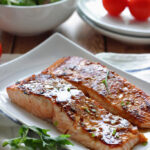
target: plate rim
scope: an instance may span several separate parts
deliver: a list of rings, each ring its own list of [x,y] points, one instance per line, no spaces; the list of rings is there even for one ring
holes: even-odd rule
[[[140,82],[150,85],[150,84],[133,76],[134,75],[131,75],[117,68],[112,65],[111,65],[108,63],[107,63],[104,61],[98,58],[93,54],[89,52],[85,49],[80,46],[67,38],[64,36],[58,33],[55,34],[54,34],[45,41],[36,47],[32,50],[21,56],[17,58],[12,61],[11,61],[4,65],[0,66],[0,70],[4,68],[6,66],[10,65],[11,63],[15,63],[15,62],[19,63],[18,60],[19,60],[26,56],[26,57],[30,54],[34,53],[36,50],[36,48],[40,48],[40,46],[42,46],[50,40],[57,38],[60,38],[57,40],[62,40],[64,43],[64,41],[69,45],[70,45],[75,48],[82,52],[81,56],[84,52],[86,55],[86,57],[91,57],[92,60],[92,58],[96,60],[94,61],[98,61],[112,70],[114,70],[114,67],[117,71],[118,70],[128,76],[132,78],[136,79]],[[20,122],[24,124],[30,125],[28,120],[26,124],[26,122],[19,119],[17,118],[19,117],[15,117],[15,114],[9,113],[6,115],[10,115],[8,116],[12,117],[12,119],[18,120]],[[2,111],[4,112],[6,111],[3,111],[2,106],[0,104],[0,109],[2,109]],[[0,91],[1,93],[1,89]]]
[[[81,15],[84,17],[96,26],[102,29],[111,33],[120,35],[126,37],[136,38],[141,39],[150,39],[150,36],[143,36],[131,35],[123,33],[120,33],[116,31],[114,31],[110,29],[108,29],[95,22],[92,20],[90,19],[92,18],[90,18],[84,14],[81,10],[77,8],[78,15],[79,13],[81,17]]]
[[[9,61],[2,64],[0,64],[0,70],[3,66],[4,67],[8,65],[17,61],[18,60],[20,60],[24,58],[25,57],[26,57],[32,53],[34,53],[35,52],[37,48],[39,48],[44,45],[46,44],[44,43],[46,43],[52,39],[58,36],[59,37],[64,37],[64,38],[66,37],[61,34],[57,32],[53,34],[45,40],[33,48],[27,52],[23,54],[22,55],[17,57],[17,58],[14,59]]]
[[[141,38],[143,37],[131,36],[130,35],[128,36],[120,33],[118,34],[117,32],[108,30],[104,28],[99,26],[92,21],[89,19],[91,18],[89,18],[80,12],[81,11],[77,9],[77,11],[79,15],[86,23],[97,31],[104,35],[105,35],[118,41],[125,42],[131,44],[136,43],[137,45],[144,44],[149,44],[150,42],[150,37],[145,37]],[[113,35],[118,36],[119,36],[118,38],[113,36]],[[104,32],[106,33],[103,33]],[[119,38],[120,37],[122,38]]]
[[[141,37],[149,37],[150,39],[150,29],[149,32],[145,31],[144,32],[140,30],[135,30],[128,28],[124,29],[126,28],[119,28],[114,25],[110,25],[110,24],[98,21],[94,16],[95,15],[91,15],[87,10],[87,8],[82,4],[84,4],[86,0],[78,0],[77,6],[77,10],[78,9],[86,16],[92,20],[92,21],[100,26],[103,26],[101,27],[108,29],[106,30],[110,29],[108,30],[113,30],[113,31],[118,33],[119,34],[121,33],[124,34],[126,33],[124,32],[129,32],[125,34],[129,35],[135,36],[134,35]],[[129,30],[126,30],[127,29]]]
[[[67,43],[72,45],[72,46],[77,48],[81,50],[80,51],[86,54],[91,57],[92,57],[107,67],[112,70],[114,70],[119,74],[125,78],[129,78],[128,77],[124,77],[124,76],[128,76],[137,80],[140,82],[144,82],[144,83],[149,85],[149,83],[132,75],[133,74],[130,74],[109,63],[101,59],[96,57],[95,55],[84,48],[71,40],[65,36],[57,32],[56,32],[44,41],[42,42],[38,45],[29,51],[22,55],[12,60],[0,65],[0,70],[9,65],[14,63],[18,63],[16,62],[25,58],[23,57],[27,57],[31,55],[30,54],[34,53],[38,49],[43,46],[47,43],[52,40],[58,39],[58,38],[66,42]],[[0,78],[1,80],[1,76]],[[125,75],[122,75],[123,74]]]

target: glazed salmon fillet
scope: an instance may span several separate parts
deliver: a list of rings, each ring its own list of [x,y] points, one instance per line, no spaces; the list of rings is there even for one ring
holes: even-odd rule
[[[51,75],[40,74],[38,75],[34,75],[7,88],[8,94],[12,102],[20,106],[29,112],[43,119],[51,119],[54,124],[56,125],[57,129],[66,134],[70,134],[71,138],[79,142],[87,147],[91,149],[100,150],[129,150],[138,143],[147,141],[143,134],[139,133],[138,129],[125,119],[115,115],[113,115],[107,111],[93,100],[85,96],[83,92],[68,82],[63,79],[59,78],[52,77]]]
[[[149,96],[141,90],[137,88],[132,84],[127,81],[127,80],[120,76],[116,73],[110,70],[109,70],[104,66],[99,63],[95,62],[92,62],[83,58],[77,57],[73,56],[75,57],[69,57],[63,58],[59,60],[43,72],[43,73],[48,74],[52,74],[59,77],[64,79],[74,85],[80,89],[89,97],[97,101],[102,106],[110,112],[116,115],[118,115],[126,119],[132,123],[133,124],[141,128],[150,128],[150,96]]]

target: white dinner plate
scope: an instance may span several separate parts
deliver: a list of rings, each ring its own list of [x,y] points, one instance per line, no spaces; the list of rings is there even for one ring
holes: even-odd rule
[[[11,103],[6,92],[6,87],[14,83],[18,80],[24,79],[26,77],[32,74],[35,74],[40,72],[58,59],[64,56],[80,56],[91,60],[92,61],[96,61],[106,66],[110,69],[115,71],[143,90],[150,95],[150,84],[133,76],[118,69],[108,64],[97,58],[86,50],[80,47],[71,41],[59,34],[54,34],[54,35],[32,50],[31,51],[16,59],[0,66],[0,108],[6,115],[10,117],[14,120],[17,120],[25,124],[30,125],[34,125],[43,128],[50,129],[53,136],[56,136],[60,134],[51,124],[44,121],[30,114],[14,104]],[[86,148],[78,143],[74,142],[75,144],[76,145],[72,146],[69,147],[73,150],[86,150]],[[150,144],[150,132],[148,132],[144,135],[149,138],[149,143],[146,147],[145,145],[144,147],[145,150],[149,150]],[[143,150],[143,146],[139,145],[134,148],[134,150]]]
[[[128,8],[126,8],[123,12],[120,17],[113,17],[109,15],[108,14],[104,8],[102,2],[102,0],[79,0],[78,4],[78,8],[83,14],[89,18],[94,22],[104,28],[107,29],[120,33],[128,35],[134,35],[144,37],[150,37],[150,18],[148,21],[144,22],[140,22],[135,20],[130,13]]]
[[[138,44],[136,45],[143,44],[150,44],[150,37],[142,37],[129,35],[123,34],[120,33],[120,34],[114,31],[107,29],[106,29],[101,26],[100,26],[91,20],[89,19],[91,18],[89,18],[78,9],[79,10],[77,10],[80,17],[87,23],[96,30],[102,34],[111,38],[115,39],[119,41],[128,43],[133,44]]]

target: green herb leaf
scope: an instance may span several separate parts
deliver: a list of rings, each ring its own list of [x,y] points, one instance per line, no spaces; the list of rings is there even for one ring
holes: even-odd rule
[[[70,135],[65,134],[67,135],[65,135],[63,134],[61,135],[56,138],[57,144],[66,145],[72,145],[73,147],[73,144],[68,140],[66,139],[71,137],[70,136]]]
[[[103,79],[102,82],[105,86],[108,93],[109,95],[108,82],[109,71],[107,71],[107,74],[104,81]]]
[[[112,135],[115,136],[117,131],[115,130],[117,129],[114,129]]]
[[[71,89],[69,88],[67,88],[67,90],[69,93]]]
[[[143,146],[145,146],[149,143],[147,142],[142,143]]]
[[[8,145],[10,145],[12,150],[19,150],[17,149],[26,150],[57,150],[62,147],[66,145],[74,145],[67,139],[71,136],[69,135],[61,135],[55,138],[50,138],[52,137],[48,134],[49,130],[45,129],[43,129],[33,126],[28,126],[24,125],[20,128],[19,133],[19,135],[20,137],[12,139],[9,140],[4,142],[2,146],[4,147]],[[35,138],[28,137],[28,132],[31,131],[35,133],[39,137]]]
[[[96,113],[96,109],[91,109],[92,112]]]
[[[87,111],[85,112],[90,113],[89,109],[86,107],[84,107],[84,111]]]
[[[10,142],[6,141],[4,142],[3,142],[2,146],[4,147],[8,145],[9,143]]]
[[[59,92],[60,88],[60,87],[58,87],[57,89]]]
[[[19,135],[22,137],[26,137],[28,133],[29,129],[27,126],[23,125],[19,130]]]
[[[31,6],[36,5],[36,4],[35,0],[7,0],[7,4],[10,5],[24,6]]]
[[[96,128],[92,128],[92,131],[96,131]]]
[[[124,101],[121,101],[121,105],[122,107],[126,105],[125,104]]]
[[[5,5],[9,5],[24,6],[31,6],[44,4],[58,2],[56,1],[61,1],[59,0],[49,0],[51,1],[47,0],[0,0],[0,4]]]
[[[61,0],[50,0],[51,4],[52,3],[60,1]]]
[[[52,124],[54,124],[54,126],[58,126],[58,121],[56,121]]]

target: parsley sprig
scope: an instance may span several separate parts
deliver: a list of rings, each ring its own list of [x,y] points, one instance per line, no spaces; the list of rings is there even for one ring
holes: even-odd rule
[[[19,150],[17,149],[26,150],[57,150],[63,148],[63,146],[68,145],[74,145],[67,139],[71,136],[69,135],[61,135],[55,138],[52,138],[48,133],[50,130],[38,128],[34,126],[28,126],[24,125],[20,128],[19,132],[19,136],[18,138],[14,138],[4,142],[2,146],[5,147],[6,145],[10,145],[11,149],[12,150]],[[28,137],[29,131],[31,131],[36,134],[36,137]]]
[[[108,80],[109,72],[108,70],[106,76],[104,80],[102,80],[102,82],[105,86],[108,93],[109,95],[108,84]]]

